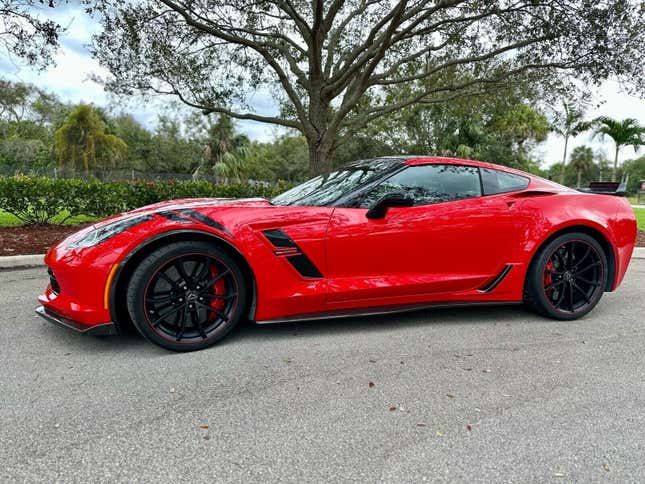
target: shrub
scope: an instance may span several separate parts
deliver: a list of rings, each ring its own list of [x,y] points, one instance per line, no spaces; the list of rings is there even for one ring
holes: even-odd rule
[[[0,209],[13,214],[25,223],[33,224],[64,223],[68,218],[82,215],[99,218],[165,200],[188,198],[238,198],[257,197],[270,198],[289,188],[288,184],[281,182],[269,185],[241,183],[222,185],[204,181],[186,182],[169,181],[157,182],[110,182],[86,181],[69,179],[57,180],[41,177],[14,176],[16,177],[0,177]]]

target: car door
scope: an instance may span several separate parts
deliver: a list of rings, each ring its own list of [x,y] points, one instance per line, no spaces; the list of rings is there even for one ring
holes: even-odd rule
[[[408,167],[390,177],[346,206],[334,208],[327,233],[328,286],[327,301],[331,304],[346,301],[373,300],[375,305],[397,304],[396,298],[413,295],[437,295],[472,290],[483,286],[503,270],[512,258],[515,229],[511,207],[504,194],[483,197],[478,167],[452,164],[429,164]],[[383,218],[369,219],[365,214],[380,196],[393,192],[402,192],[414,199],[414,206],[389,208]]]

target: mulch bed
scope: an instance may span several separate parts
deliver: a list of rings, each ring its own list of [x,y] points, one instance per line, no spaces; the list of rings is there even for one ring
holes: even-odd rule
[[[637,247],[645,247],[645,230],[639,230],[638,232],[636,244]]]
[[[90,224],[87,223],[78,225],[68,225],[62,226],[56,225],[34,226],[18,226],[0,227],[0,256],[40,254],[46,253],[49,248],[57,242],[71,234]]]
[[[39,254],[46,253],[48,249],[58,241],[90,224],[85,222],[85,224],[64,226],[50,225],[52,226],[22,226],[0,227],[0,256]],[[636,246],[641,247],[645,247],[645,230],[639,230],[637,238]]]

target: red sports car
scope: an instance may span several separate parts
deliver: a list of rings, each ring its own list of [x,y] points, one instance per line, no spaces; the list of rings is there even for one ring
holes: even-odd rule
[[[51,249],[45,258],[51,278],[37,312],[50,321],[90,334],[113,334],[132,323],[147,340],[168,349],[180,351],[204,349],[224,337],[243,318],[264,323],[382,313],[445,305],[526,303],[545,316],[568,321],[585,315],[596,305],[604,292],[616,289],[624,277],[636,239],[636,221],[632,209],[623,197],[582,193],[520,171],[482,162],[436,157],[388,157],[351,163],[329,174],[316,177],[272,199],[194,199],[163,202],[106,219],[69,237]]]

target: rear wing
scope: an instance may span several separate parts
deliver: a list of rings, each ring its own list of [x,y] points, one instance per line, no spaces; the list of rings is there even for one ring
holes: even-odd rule
[[[629,180],[629,174],[624,174],[620,182],[597,181],[589,183],[589,187],[579,189],[579,191],[590,193],[605,194],[619,196],[625,196],[626,194],[627,184]]]

